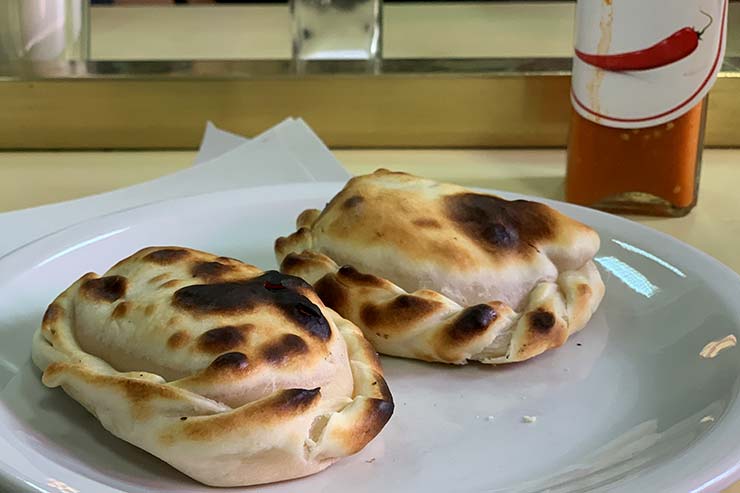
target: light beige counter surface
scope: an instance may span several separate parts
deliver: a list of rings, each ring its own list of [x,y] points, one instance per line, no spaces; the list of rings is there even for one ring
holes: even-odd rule
[[[189,166],[196,153],[187,151],[122,152],[0,152],[0,212],[74,198],[119,188],[156,177]],[[559,150],[340,150],[335,153],[352,174],[367,173],[378,167],[387,167],[465,185],[492,188],[558,199],[562,198],[565,152]],[[740,178],[740,150],[705,150],[698,207],[685,218],[636,218],[640,222],[672,235],[714,256],[740,273],[740,251],[736,244],[740,239],[740,212],[737,207]]]

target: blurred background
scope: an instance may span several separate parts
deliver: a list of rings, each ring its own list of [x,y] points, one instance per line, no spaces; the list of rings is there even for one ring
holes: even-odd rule
[[[285,59],[291,57],[290,33],[290,14],[285,0],[93,0],[91,12],[91,60],[258,59]],[[417,0],[385,0],[383,10],[383,58],[567,58],[571,57],[575,1],[530,0],[525,2],[508,0],[463,1]],[[730,27],[726,51],[730,57],[740,54],[740,30]],[[729,25],[733,26],[740,21],[740,2],[731,1]]]

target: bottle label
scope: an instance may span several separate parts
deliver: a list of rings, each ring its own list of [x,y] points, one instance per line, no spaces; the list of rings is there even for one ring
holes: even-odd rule
[[[599,124],[619,128],[641,128],[662,124],[678,118],[700,102],[712,87],[722,64],[725,48],[728,0],[577,0],[575,46],[571,95],[572,104],[580,115]]]

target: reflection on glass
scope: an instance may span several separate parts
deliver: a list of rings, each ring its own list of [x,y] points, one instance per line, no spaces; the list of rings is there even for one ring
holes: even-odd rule
[[[653,284],[641,273],[632,267],[615,257],[609,256],[605,257],[598,257],[594,260],[605,269],[614,275],[634,291],[648,298],[650,298],[659,291],[659,288]]]
[[[658,257],[640,248],[625,242],[616,239],[612,239],[612,243],[613,242],[625,249],[634,253],[636,253],[655,262],[676,274],[681,277],[686,277],[686,274],[673,265]]]
[[[375,60],[381,58],[382,8],[382,0],[290,0],[293,37],[293,57],[299,60],[340,59]]]
[[[24,60],[50,61],[57,60],[84,60],[89,58],[89,2],[82,0],[0,0],[0,62],[12,62]]]

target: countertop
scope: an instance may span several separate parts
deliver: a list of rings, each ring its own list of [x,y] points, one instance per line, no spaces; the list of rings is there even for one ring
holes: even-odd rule
[[[114,189],[150,179],[189,166],[196,153],[188,151],[120,151],[112,152],[0,152],[0,212],[70,199]],[[336,150],[336,155],[349,171],[356,174],[369,172],[378,167],[385,167],[470,186],[485,187],[562,200],[565,154],[563,150]],[[688,216],[681,218],[653,218],[641,217],[633,219],[678,238],[712,255],[740,273],[740,252],[735,244],[740,235],[740,214],[736,209],[737,185],[740,180],[740,150],[705,150],[698,205]]]

